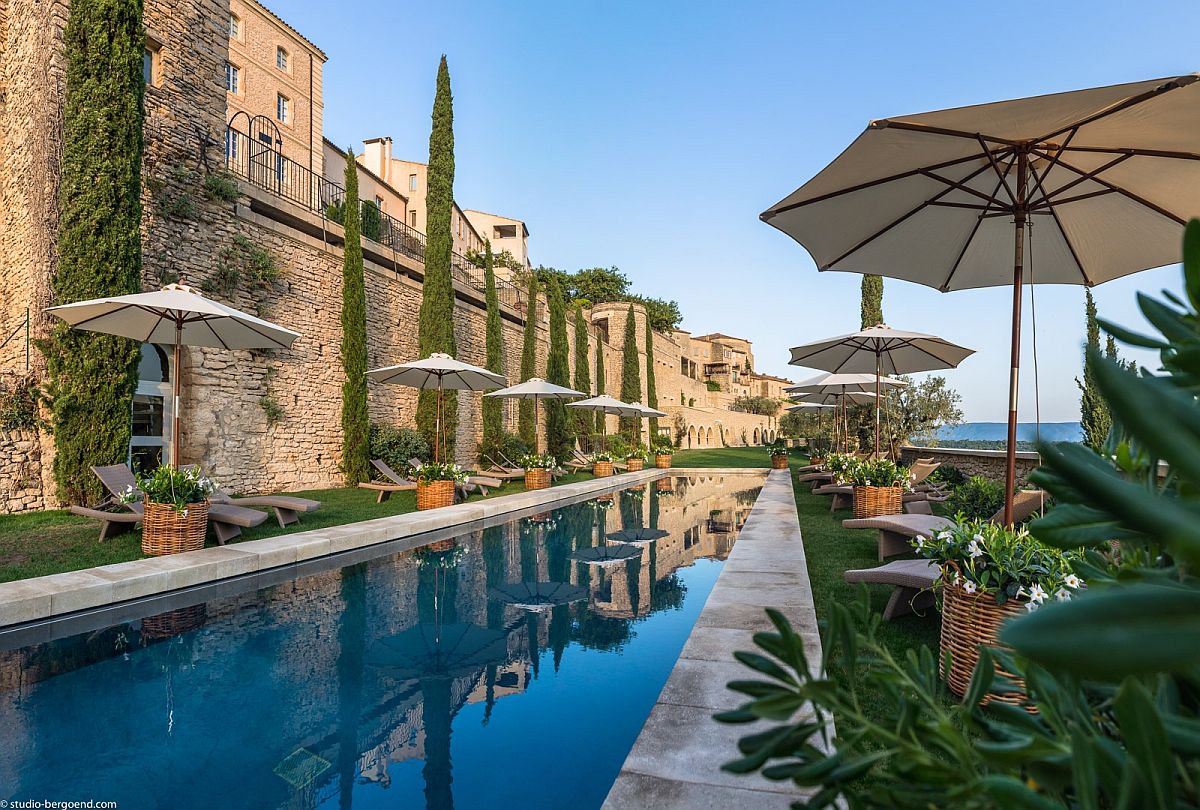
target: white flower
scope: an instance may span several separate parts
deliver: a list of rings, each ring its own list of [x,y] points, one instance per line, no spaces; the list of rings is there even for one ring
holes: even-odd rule
[[[1075,589],[1082,587],[1083,583],[1075,574],[1068,574],[1064,579],[1065,585],[1070,588]]]
[[[969,580],[965,580],[962,587],[967,594],[973,594],[976,592],[977,588],[975,583]]]
[[[919,535],[915,537],[916,545],[916,550],[922,550],[924,546],[924,538]]]
[[[1065,589],[1061,588],[1055,593],[1055,597],[1057,601],[1062,602],[1068,601],[1072,598],[1070,593]]]
[[[948,531],[944,530],[937,534],[937,539],[944,542],[952,539],[952,534]]]
[[[980,544],[985,543],[985,539],[982,535],[977,533],[973,537],[973,542]]]
[[[1040,584],[1035,584],[1031,586],[1029,593],[1029,597],[1031,601],[1040,604],[1049,596]]]
[[[956,571],[954,571],[951,582],[956,585],[960,582],[960,577],[959,573]]]
[[[1016,593],[1016,598],[1022,598],[1026,596],[1028,592],[1026,590],[1024,586],[1019,586],[1019,587]]]
[[[1038,607],[1039,603],[1030,601],[1026,604],[1025,609],[1029,612],[1035,611]]]
[[[968,552],[971,558],[975,559],[983,555],[983,551],[980,547],[978,540],[972,540],[968,547]],[[976,535],[977,539],[980,536]]]

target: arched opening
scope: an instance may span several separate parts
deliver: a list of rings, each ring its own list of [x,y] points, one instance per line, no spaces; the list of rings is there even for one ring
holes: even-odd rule
[[[753,431],[753,445],[760,445],[760,435],[759,428],[755,427]]]
[[[147,343],[142,345],[138,371],[138,381],[132,403],[130,448],[127,461],[134,470],[150,470],[169,461],[168,454],[171,420],[170,410],[172,399],[170,363],[166,352],[157,345]]]
[[[689,449],[693,448],[696,439],[695,428],[694,426],[689,425],[687,435],[687,444]]]
[[[709,446],[713,446],[713,435],[712,428],[710,427],[707,429],[706,442]]]

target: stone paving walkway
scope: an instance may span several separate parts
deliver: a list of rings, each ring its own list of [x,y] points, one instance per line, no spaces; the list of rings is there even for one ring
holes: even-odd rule
[[[753,677],[753,673],[732,659],[732,651],[753,649],[753,633],[773,629],[763,608],[778,608],[804,638],[809,661],[820,661],[821,647],[789,471],[772,471],[749,516],[675,666],[603,806],[608,810],[631,810],[635,808],[783,808],[806,795],[789,783],[772,782],[758,775],[739,776],[720,771],[720,765],[738,756],[737,739],[761,730],[766,724],[728,726],[712,720],[713,713],[738,707],[744,697],[725,688],[729,680]]]

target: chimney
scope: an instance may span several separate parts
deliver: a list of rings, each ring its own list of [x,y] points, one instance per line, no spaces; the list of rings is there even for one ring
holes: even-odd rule
[[[387,137],[369,139],[363,142],[362,165],[385,181],[390,184],[392,145],[392,139]]]

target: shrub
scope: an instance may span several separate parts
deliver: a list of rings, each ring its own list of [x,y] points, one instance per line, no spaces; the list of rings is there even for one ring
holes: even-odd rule
[[[706,389],[711,392],[718,392],[722,390],[719,383],[715,381],[706,381]]]
[[[973,476],[954,488],[947,502],[947,511],[952,514],[960,514],[969,519],[987,519],[1004,505],[1004,486],[981,476]]]
[[[225,173],[206,174],[203,183],[203,190],[206,198],[214,201],[233,202],[237,200],[240,194],[239,188],[236,179],[230,175]]]
[[[944,483],[953,487],[963,483],[967,480],[967,476],[960,470],[952,465],[942,464],[933,471],[926,480],[932,483]]]
[[[37,430],[46,426],[40,415],[39,404],[43,400],[43,395],[32,376],[25,376],[6,384],[0,385],[0,430]]]
[[[410,459],[415,458],[424,462],[432,457],[431,447],[421,433],[410,428],[398,427],[384,423],[377,423],[370,427],[370,454],[373,459],[380,459],[397,471],[411,468]]]
[[[512,460],[519,458],[530,452],[530,447],[517,434],[506,431],[501,431],[494,436],[485,436],[480,446],[480,458],[485,464],[490,458],[501,463],[502,457]]]
[[[363,200],[361,204],[361,219],[360,223],[361,235],[375,242],[379,242],[382,230],[382,221],[381,212],[374,200]]]
[[[632,446],[628,439],[622,434],[615,434],[607,438],[605,449],[616,458],[624,458],[631,451]]]

